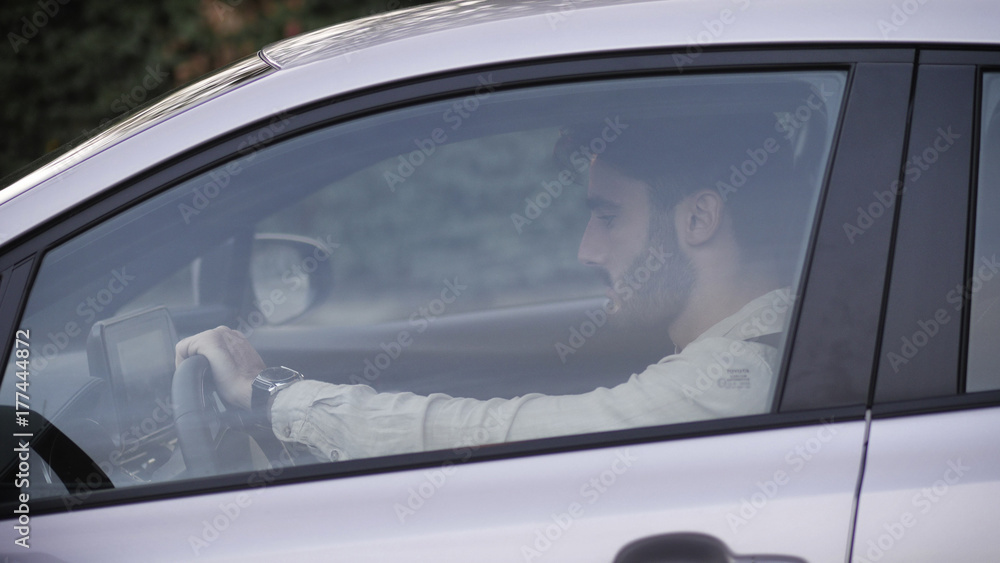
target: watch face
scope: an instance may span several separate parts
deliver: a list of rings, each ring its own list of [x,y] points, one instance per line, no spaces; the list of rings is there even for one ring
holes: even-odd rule
[[[301,374],[289,368],[282,366],[278,367],[271,367],[264,370],[258,375],[258,378],[270,383],[279,383],[296,380],[301,377]]]

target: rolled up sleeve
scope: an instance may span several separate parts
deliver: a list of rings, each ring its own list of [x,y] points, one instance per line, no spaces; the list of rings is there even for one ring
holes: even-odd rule
[[[719,337],[701,339],[688,346],[682,354],[671,355],[619,385],[578,395],[556,396],[531,394],[511,399],[482,400],[451,397],[445,394],[379,393],[367,385],[338,385],[308,380],[296,383],[278,393],[271,408],[272,428],[280,440],[306,444],[317,456],[334,461],[421,451],[455,449],[476,445],[658,425],[766,412],[778,350],[761,344]]]

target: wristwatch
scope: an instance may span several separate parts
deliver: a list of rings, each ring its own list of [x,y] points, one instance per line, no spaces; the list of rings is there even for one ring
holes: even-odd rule
[[[280,390],[292,384],[305,378],[303,374],[283,366],[266,368],[257,375],[252,384],[251,410],[260,414],[266,414],[266,409],[270,398]]]

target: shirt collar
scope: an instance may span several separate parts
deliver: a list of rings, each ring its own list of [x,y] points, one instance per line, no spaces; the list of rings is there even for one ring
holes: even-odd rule
[[[719,337],[737,340],[744,340],[781,332],[785,329],[787,317],[794,303],[795,297],[792,293],[790,287],[783,287],[769,292],[750,301],[736,313],[726,318],[712,326],[694,340],[696,342],[706,338]]]

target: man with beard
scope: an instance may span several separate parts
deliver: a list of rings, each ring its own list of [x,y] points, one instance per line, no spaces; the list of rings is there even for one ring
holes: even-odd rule
[[[617,324],[662,333],[664,349],[673,352],[620,385],[576,395],[555,396],[531,394],[509,399],[454,398],[443,394],[379,393],[366,385],[341,385],[303,379],[290,370],[274,378],[270,369],[240,333],[223,326],[183,339],[176,347],[177,362],[197,353],[207,356],[220,394],[227,403],[258,411],[281,441],[303,443],[321,459],[340,460],[574,434],[755,414],[767,411],[777,375],[781,331],[791,307],[790,276],[782,273],[782,254],[801,245],[803,222],[787,217],[772,217],[777,201],[793,201],[792,148],[776,143],[773,113],[743,118],[677,118],[639,123],[590,162],[587,200],[592,214],[579,246],[578,260],[596,269],[609,287],[609,317]],[[754,174],[732,183],[731,171],[749,157],[755,159]],[[585,127],[564,135],[564,146],[589,138]]]

